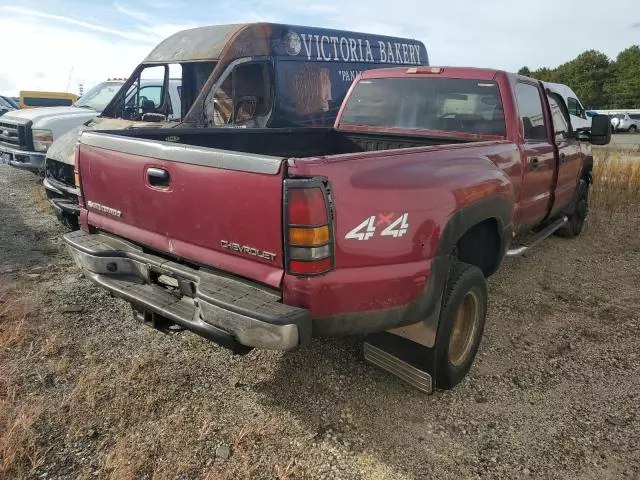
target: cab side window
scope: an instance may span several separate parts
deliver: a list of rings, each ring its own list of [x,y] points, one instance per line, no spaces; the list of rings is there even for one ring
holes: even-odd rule
[[[519,112],[524,130],[524,139],[528,142],[539,142],[547,140],[547,131],[543,111],[542,100],[538,87],[532,84],[520,82],[516,88],[516,94]]]
[[[561,106],[559,101],[553,95],[549,95],[548,98],[550,108],[552,116],[552,120],[554,129],[554,135],[557,140],[565,140],[569,138],[570,132],[570,122],[566,115],[564,110]]]
[[[209,113],[214,125],[236,124],[257,127],[265,127],[272,108],[273,86],[273,70],[270,62],[260,61],[237,65],[222,82],[213,97],[213,111]]]
[[[577,99],[572,97],[568,97],[567,104],[570,115],[576,116],[581,118],[586,119],[586,115],[585,111],[582,106]]]

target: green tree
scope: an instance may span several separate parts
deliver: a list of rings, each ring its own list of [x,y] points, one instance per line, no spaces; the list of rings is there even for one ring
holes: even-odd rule
[[[573,60],[567,63],[562,65],[556,69],[556,76],[559,82],[569,85],[576,93],[584,105],[588,108],[602,108],[607,106],[609,102],[606,93],[605,85],[611,78],[611,63],[608,57],[604,54],[594,50],[590,50],[583,53]]]
[[[619,54],[611,69],[611,77],[606,89],[612,108],[640,108],[640,47],[636,45],[626,49]]]
[[[555,82],[554,70],[550,70],[549,68],[544,67],[531,72],[531,76],[541,81],[551,82]]]
[[[523,66],[518,72],[518,74],[526,76],[531,76],[531,71],[528,66]]]
[[[611,77],[611,62],[605,54],[592,49],[581,54],[576,58],[553,69],[543,67],[531,73],[533,77],[542,81],[566,84],[572,88],[587,108],[602,108],[607,106],[608,102],[606,86]]]

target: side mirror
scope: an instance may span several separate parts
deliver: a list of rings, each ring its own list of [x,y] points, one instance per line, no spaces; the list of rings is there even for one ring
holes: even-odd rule
[[[592,119],[592,123],[590,133],[590,137],[589,141],[595,145],[606,145],[610,143],[611,139],[611,123],[609,117],[606,115],[595,115]]]

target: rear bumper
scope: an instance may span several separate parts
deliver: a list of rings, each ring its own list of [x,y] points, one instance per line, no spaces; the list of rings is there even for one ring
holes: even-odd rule
[[[9,156],[8,163],[12,166],[23,169],[37,172],[44,168],[45,154],[40,152],[34,152],[15,149],[2,145],[0,148],[0,159],[2,159],[4,154]]]
[[[234,348],[239,345],[265,349],[288,350],[309,342],[311,335],[311,320],[309,311],[281,304],[279,295],[256,284],[239,280],[208,271],[194,269],[144,252],[137,246],[121,239],[102,234],[91,234],[81,231],[65,234],[64,239],[74,259],[89,279],[129,302],[137,308],[153,313],[228,348]]]

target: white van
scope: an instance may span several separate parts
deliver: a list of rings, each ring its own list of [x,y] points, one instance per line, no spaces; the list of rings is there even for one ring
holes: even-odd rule
[[[591,129],[591,117],[587,116],[586,111],[573,90],[566,85],[562,84],[547,82],[542,82],[544,86],[552,92],[558,94],[563,97],[567,106],[570,116],[571,123],[574,130]]]

